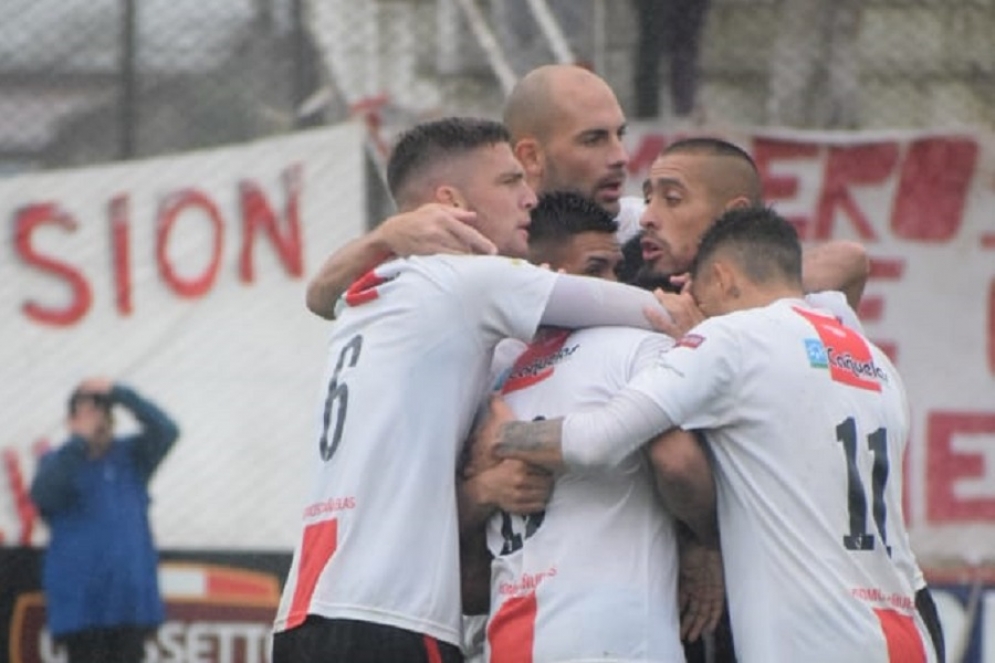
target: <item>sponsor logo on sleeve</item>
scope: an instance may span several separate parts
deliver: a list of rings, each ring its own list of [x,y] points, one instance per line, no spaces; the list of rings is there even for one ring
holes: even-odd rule
[[[834,318],[795,307],[796,312],[809,321],[814,327],[820,339],[805,339],[805,348],[810,365],[814,368],[829,368],[831,380],[854,387],[874,391],[881,391],[881,382],[887,382],[887,374],[874,363],[870,347],[864,338],[856,332],[842,325]]]

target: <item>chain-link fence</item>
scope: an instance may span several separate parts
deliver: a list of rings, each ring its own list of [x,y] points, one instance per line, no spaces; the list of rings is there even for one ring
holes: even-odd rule
[[[6,0],[0,7],[0,98],[4,107],[0,124],[0,158],[7,170],[74,166],[248,140],[258,136],[289,131],[301,125],[294,111],[315,84],[313,60],[304,33],[301,2],[258,0],[212,2],[143,0]]]
[[[341,118],[352,110],[375,108],[387,126],[403,126],[426,114],[457,112],[497,115],[504,93],[518,75],[543,62],[574,61],[590,65],[611,82],[630,117],[684,125],[782,125],[812,128],[897,128],[995,124],[995,5],[977,0],[948,0],[942,3],[859,0],[215,0],[6,0],[0,7],[0,158],[4,171],[86,164],[240,141]]]

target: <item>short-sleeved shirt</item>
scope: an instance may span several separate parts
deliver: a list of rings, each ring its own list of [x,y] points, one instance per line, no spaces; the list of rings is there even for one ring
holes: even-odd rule
[[[333,326],[315,437],[303,442],[314,466],[313,489],[302,515],[302,530],[275,623],[277,632],[300,624],[308,614],[373,622],[425,634],[459,645],[461,612],[455,480],[456,462],[477,406],[487,391],[491,352],[502,337],[530,339],[535,332],[557,276],[519,260],[479,256],[436,256],[391,261],[358,280],[345,296],[346,304]]]
[[[490,617],[487,629],[487,659],[493,663],[529,663],[533,661],[683,661],[679,632],[676,594],[677,554],[672,520],[659,502],[647,456],[641,449],[607,472],[590,473],[571,472],[558,477],[546,511],[525,517],[499,512],[487,522],[488,545],[493,555]],[[507,374],[502,391],[518,418],[554,417],[604,403],[673,342],[669,337],[632,329],[602,327],[573,332],[544,328]]]
[[[762,308],[741,311],[705,320],[631,384],[656,402],[681,428],[704,429],[714,454],[720,527],[733,634],[739,661],[872,662],[933,660],[925,628],[915,609],[913,584],[917,569],[902,518],[902,461],[908,433],[908,414],[904,389],[896,369],[879,349],[833,317],[798,300],[784,299]]]

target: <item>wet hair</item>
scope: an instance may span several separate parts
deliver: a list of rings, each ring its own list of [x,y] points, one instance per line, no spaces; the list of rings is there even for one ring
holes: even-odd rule
[[[724,213],[703,235],[691,271],[692,276],[696,277],[704,266],[721,251],[730,252],[736,262],[750,280],[755,283],[762,284],[778,281],[801,285],[802,248],[796,230],[793,225],[769,207],[755,206],[732,209]]]
[[[84,391],[78,388],[71,393],[67,404],[68,414],[71,416],[75,414],[80,404],[85,401],[90,401],[96,406],[110,413],[113,405],[109,395],[106,394]]]
[[[599,232],[613,235],[618,230],[618,224],[609,212],[593,201],[577,193],[568,191],[557,191],[543,194],[539,197],[537,205],[531,210],[531,222],[529,228],[529,244],[560,244],[571,237],[584,232]]]
[[[460,156],[478,148],[503,143],[510,143],[510,135],[503,124],[487,119],[463,117],[449,117],[419,124],[401,134],[393,149],[387,165],[387,179],[389,191],[396,201],[400,201],[406,185],[419,173],[455,156]]]
[[[689,154],[730,158],[745,168],[737,173],[731,173],[730,181],[706,183],[721,197],[730,198],[740,195],[746,196],[752,205],[759,206],[763,205],[763,196],[761,178],[755,161],[745,150],[730,142],[716,137],[700,136],[678,140],[666,146],[661,152],[660,156],[675,154]]]

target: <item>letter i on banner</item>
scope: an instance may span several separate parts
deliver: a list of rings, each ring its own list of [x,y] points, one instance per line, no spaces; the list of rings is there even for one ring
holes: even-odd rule
[[[132,314],[130,248],[129,198],[123,194],[113,197],[109,204],[109,213],[111,229],[111,238],[113,250],[113,264],[115,279],[115,300],[117,309],[121,314],[126,316]]]

